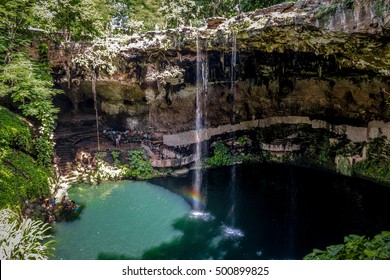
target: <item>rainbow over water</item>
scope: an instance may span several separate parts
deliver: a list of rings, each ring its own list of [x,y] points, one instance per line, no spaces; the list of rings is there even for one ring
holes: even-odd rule
[[[189,188],[188,188],[183,191],[183,195],[185,198],[186,199],[190,201],[192,206],[196,205],[200,207],[200,209],[203,209],[205,206],[205,199],[201,194],[201,193],[197,191],[197,188],[193,187]],[[197,210],[199,210],[198,208]]]

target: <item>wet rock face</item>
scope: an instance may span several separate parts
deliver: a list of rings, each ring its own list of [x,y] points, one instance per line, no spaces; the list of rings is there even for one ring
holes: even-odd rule
[[[203,95],[204,127],[211,127],[248,120],[290,115],[307,116],[337,123],[364,125],[373,120],[390,121],[386,92],[390,92],[390,46],[389,39],[390,3],[385,0],[324,1],[307,0],[283,4],[238,16],[228,20],[218,19],[207,28],[189,28],[159,32],[152,32],[123,40],[112,39],[108,44],[117,46],[117,55],[112,62],[117,68],[113,75],[100,71],[97,83],[98,107],[100,112],[119,127],[135,129],[139,127],[152,126],[157,132],[172,133],[194,129],[195,122],[197,45],[203,61],[207,61],[208,89]],[[85,101],[92,98],[90,76],[72,60],[76,54],[85,51],[85,46],[74,44],[70,46],[53,45],[49,54],[58,83],[62,84],[73,105],[73,111],[83,110]],[[231,78],[232,67],[231,63],[233,37],[237,40],[237,60],[233,89]]]

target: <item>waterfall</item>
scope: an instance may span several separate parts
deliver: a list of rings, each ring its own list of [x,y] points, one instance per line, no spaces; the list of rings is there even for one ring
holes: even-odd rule
[[[235,88],[236,68],[237,57],[236,36],[232,31],[232,41],[231,60],[230,83],[230,90],[233,97],[232,108],[232,122],[234,125],[236,120],[235,117],[235,102],[236,92]],[[231,205],[230,210],[228,214],[228,222],[229,226],[235,227],[236,219],[235,215],[236,201],[237,192],[236,187],[236,164],[231,167],[231,178],[229,186],[230,190],[230,201]]]
[[[227,225],[222,226],[222,230],[225,238],[234,239],[238,239],[243,237],[244,233],[240,229],[236,228],[236,212],[238,196],[237,181],[237,166],[233,164],[230,168],[230,179],[229,186],[230,192],[229,194],[230,206],[226,220]],[[236,78],[237,49],[236,42],[236,36],[232,31],[232,45],[231,60],[230,83],[230,93],[233,97],[231,112],[232,115],[231,120],[232,124],[235,124],[236,120],[236,108],[235,104],[236,94],[235,82]]]
[[[209,71],[207,57],[208,56],[203,53],[199,36],[197,36],[197,49],[196,72],[196,134],[195,157],[195,172],[193,182],[194,192],[193,207],[194,211],[202,211],[204,207],[202,201],[204,201],[204,196],[202,193],[202,187],[201,189],[202,181],[201,159],[202,157],[202,135],[203,123],[204,101],[204,97],[208,90],[208,73]]]
[[[227,223],[229,227],[233,227],[233,229],[236,225],[236,209],[237,197],[238,195],[236,186],[237,182],[236,177],[237,170],[236,169],[236,165],[232,165],[234,166],[231,166],[230,175],[230,181],[229,185],[230,193],[229,192],[230,207],[227,218]]]

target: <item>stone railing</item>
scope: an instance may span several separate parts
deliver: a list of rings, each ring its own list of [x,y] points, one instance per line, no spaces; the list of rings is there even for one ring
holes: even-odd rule
[[[250,129],[267,127],[278,124],[309,124],[315,129],[326,129],[340,135],[345,134],[350,141],[357,142],[361,142],[366,141],[371,138],[375,138],[383,135],[390,139],[390,123],[386,123],[382,121],[371,121],[367,127],[361,127],[346,125],[334,125],[322,120],[312,120],[308,117],[296,116],[286,116],[284,117],[270,117],[270,118],[246,121],[233,125],[223,125],[213,128],[206,128],[198,132],[200,141],[202,142],[210,139],[211,137],[227,133],[249,130]],[[196,143],[196,135],[197,131],[193,130],[185,132],[163,136],[163,143],[168,146],[174,147],[183,146],[187,146]]]

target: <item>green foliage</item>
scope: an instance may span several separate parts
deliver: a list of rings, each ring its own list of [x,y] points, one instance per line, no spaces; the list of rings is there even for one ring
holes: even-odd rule
[[[161,27],[164,25],[164,19],[158,11],[161,6],[161,1],[147,0],[112,0],[115,12],[113,18],[114,28],[114,32],[117,33],[131,34],[135,32],[145,31],[150,30],[154,30],[157,25]]]
[[[379,137],[366,142],[354,143],[347,139],[345,135],[337,135],[326,130],[322,129],[313,129],[309,126],[305,125],[293,126],[274,125],[269,127],[256,130],[256,139],[258,143],[270,143],[276,139],[284,139],[292,133],[298,133],[298,140],[302,149],[294,160],[302,164],[312,166],[312,165],[324,167],[332,170],[336,169],[343,174],[348,175],[358,175],[384,182],[390,182],[390,141],[385,137]],[[358,155],[358,162],[351,165],[349,157],[354,157]],[[366,145],[367,151],[367,159],[362,160],[363,154],[363,150]],[[269,160],[264,152],[260,152],[260,156],[261,160]],[[336,157],[338,162],[336,167]]]
[[[328,139],[324,139],[323,143],[322,144],[319,148],[318,161],[323,164],[332,164],[333,162],[333,161],[330,155],[331,155],[331,150],[330,145]]]
[[[112,151],[111,154],[113,158],[113,161],[115,166],[119,166],[120,165],[120,161],[119,156],[120,156],[120,152],[116,151]]]
[[[386,0],[373,0],[373,7],[374,13],[377,17],[382,18],[386,17],[385,16],[385,11],[389,11],[390,7],[390,3]]]
[[[216,0],[212,1],[204,0],[197,0],[195,1],[199,8],[199,14],[198,19],[220,16],[228,18],[238,15],[239,11],[238,10],[239,3],[241,5],[239,9],[241,13],[255,10],[267,7],[285,2],[294,2],[296,1],[276,0],[265,0],[261,1],[255,0]]]
[[[30,33],[28,29],[34,20],[32,14],[33,14],[34,0],[15,0],[11,1],[7,0],[0,0],[0,51],[1,61],[10,61],[12,53],[22,46],[24,46],[28,44],[30,40]]]
[[[0,199],[0,208],[9,207],[15,207],[22,204],[26,198],[35,198],[49,193],[49,185],[48,178],[50,175],[50,171],[37,163],[37,160],[25,153],[5,147],[0,147],[0,188],[1,192]]]
[[[352,175],[352,167],[348,159],[344,156],[339,156],[338,159],[337,169],[341,174],[349,176]]]
[[[355,173],[360,174],[367,177],[374,178],[378,180],[386,182],[390,182],[390,144],[386,137],[378,137],[371,140],[367,143],[367,159],[363,161],[359,162],[353,166]]]
[[[390,260],[390,232],[385,231],[377,235],[372,239],[364,237],[366,236],[351,235],[344,237],[344,244],[334,245],[328,246],[326,250],[322,250],[314,249],[312,253],[309,254],[304,257],[305,260]]]
[[[19,116],[11,112],[7,109],[0,106],[0,118],[1,122],[0,131],[0,147],[13,147],[17,149],[23,150],[30,153],[32,150],[33,143],[32,136],[32,132],[27,121]]]
[[[107,153],[105,152],[96,152],[98,153],[94,153],[96,154],[94,155],[96,159],[101,160],[103,160],[107,155]]]
[[[207,159],[207,163],[212,166],[224,166],[232,164],[234,162],[234,158],[231,154],[228,147],[222,142],[218,141],[213,144],[214,149],[213,156]]]
[[[368,146],[367,155],[368,159],[378,164],[381,163],[388,161],[390,157],[390,145],[386,137],[382,136],[383,137],[378,137],[373,139],[369,141]]]
[[[50,174],[49,169],[38,163],[38,159],[33,156],[34,142],[31,129],[26,121],[19,116],[0,106],[0,121],[2,125],[0,127],[0,209],[6,207],[14,208],[20,205],[27,198],[33,198],[38,197],[49,192],[49,187],[48,178]]]
[[[88,39],[92,39],[103,34],[108,30],[113,13],[113,7],[109,0],[38,0],[36,5],[35,14],[40,17],[39,26],[44,29],[53,33],[61,33],[63,37],[66,41]]]
[[[18,214],[8,209],[2,209],[0,212],[0,259],[5,260],[5,259],[12,260],[43,260],[48,258],[48,256],[52,255],[52,241],[42,243],[52,237],[46,233],[52,228],[49,225],[40,221],[34,221],[28,218],[24,218],[18,217]]]
[[[35,146],[37,153],[37,157],[38,163],[39,163],[48,168],[51,164],[54,148],[54,142],[50,139],[44,135],[40,137],[38,137],[35,141]]]
[[[46,59],[47,61],[48,50],[49,48],[47,44],[45,43],[40,43],[38,46],[38,52],[41,60],[45,61]]]
[[[261,1],[255,0],[242,0],[241,3],[243,12],[244,11],[251,11],[257,9],[263,8],[278,4],[286,2],[297,2],[295,1],[277,0],[265,0]]]
[[[240,136],[237,140],[237,141],[240,146],[244,146],[250,143],[250,139],[246,136]]]
[[[141,31],[153,30],[157,27],[164,28],[176,27],[184,25],[196,25],[207,17],[218,16],[230,17],[237,15],[238,11],[234,8],[241,2],[241,11],[248,11],[269,6],[283,2],[285,0],[266,0],[262,1],[250,0],[216,0],[212,1],[200,0],[159,0],[155,1],[151,0],[15,0],[11,1],[1,0],[0,13],[0,18],[5,19],[0,22],[0,52],[6,55],[31,41],[31,32],[28,27],[33,27],[57,39],[68,41],[91,40],[100,36],[113,33],[128,34]]]
[[[165,18],[166,22],[166,26],[169,28],[173,28],[181,26],[188,26],[192,24],[190,23],[199,17],[199,8],[196,4],[194,0],[177,0],[173,1],[169,0],[161,0],[161,7],[159,10]]]
[[[51,164],[51,157],[54,145],[51,139],[54,128],[56,117],[58,110],[52,103],[52,98],[60,91],[53,89],[51,77],[43,66],[33,62],[23,53],[15,53],[12,60],[3,66],[0,66],[0,91],[2,96],[10,96],[14,103],[18,104],[19,109],[22,111],[23,115],[38,120],[40,124],[38,134],[35,145],[38,152],[38,157],[41,163],[47,166]]]
[[[329,4],[326,4],[320,7],[317,12],[315,16],[318,19],[320,19],[326,16],[334,15],[338,7],[338,3],[335,2],[337,1],[333,1]]]
[[[202,0],[196,0],[196,4],[199,6],[200,10],[200,15],[205,18],[220,16],[226,17],[228,18],[237,15],[237,11],[233,8],[238,4],[238,0],[218,0],[214,1]]]
[[[212,1],[206,0],[159,0],[155,1],[151,0],[114,0],[112,1],[115,12],[114,15],[115,32],[120,33],[131,34],[136,31],[154,30],[157,26],[161,28],[171,28],[186,25],[192,25],[196,26],[206,18],[218,16],[229,18],[238,14],[236,7],[241,2],[241,11],[245,12],[285,2],[285,0],[266,0],[262,1],[252,0],[216,0]]]
[[[377,165],[371,161],[366,160],[366,161],[359,162],[353,166],[353,170],[355,174],[360,174],[366,177],[389,183],[390,181],[390,161],[386,162],[379,165]]]
[[[344,9],[352,9],[353,7],[354,1],[352,0],[343,0],[342,4]]]
[[[338,155],[349,156],[358,155],[356,154],[362,155],[363,148],[365,144],[365,142],[352,142],[344,137],[340,139],[339,139],[338,143],[332,145],[332,149],[335,150],[335,154]]]
[[[143,180],[152,178],[154,175],[154,171],[150,161],[145,159],[144,160],[144,155],[142,150],[132,150],[128,151],[128,158],[129,164],[128,168],[126,175],[130,177],[138,180],[139,179]]]
[[[324,17],[334,15],[339,7],[343,8],[345,10],[352,9],[354,4],[354,1],[352,0],[334,0],[330,3],[327,3],[320,7],[317,12],[315,16],[318,19],[320,19]]]

